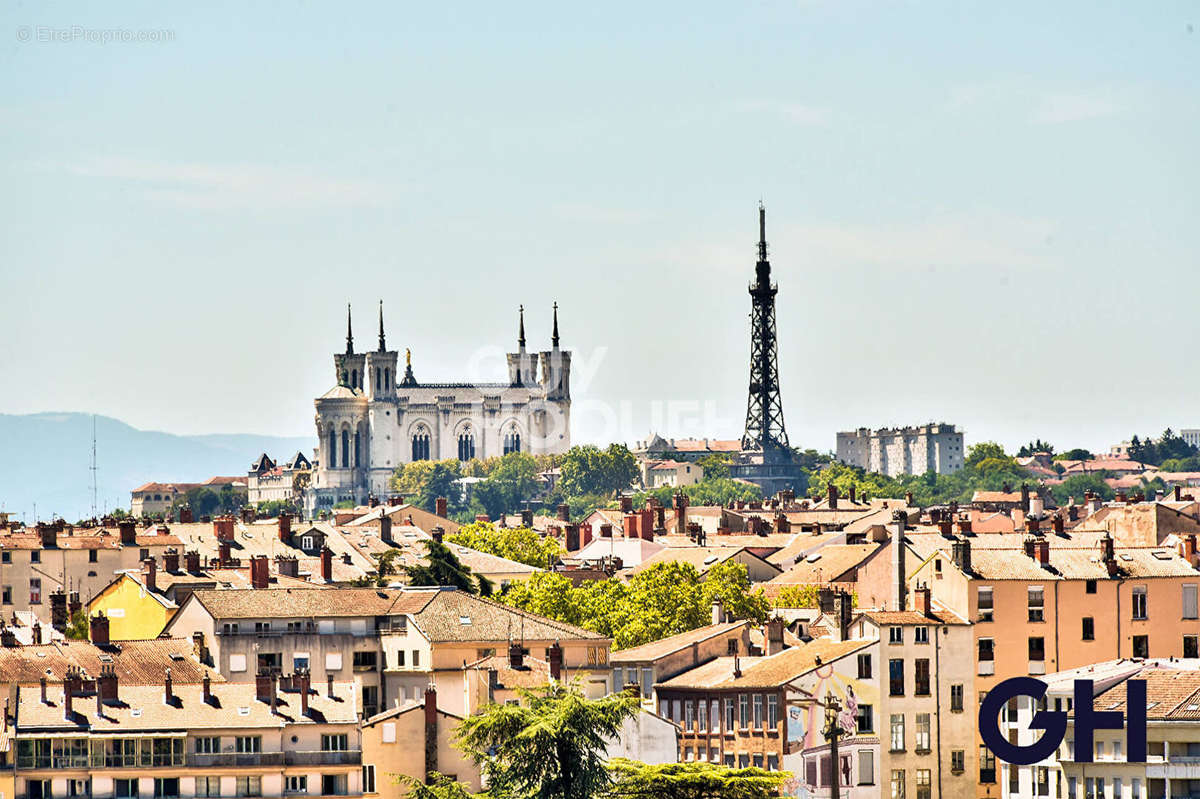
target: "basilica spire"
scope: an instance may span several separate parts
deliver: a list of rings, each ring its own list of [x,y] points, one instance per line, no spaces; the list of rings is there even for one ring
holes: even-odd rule
[[[558,349],[560,340],[559,331],[557,309],[558,307],[556,301],[553,305],[553,321],[552,342],[552,346],[554,349]]]
[[[346,349],[346,355],[354,355],[351,319],[351,306],[349,302],[347,305],[347,326]]]
[[[523,304],[519,306],[519,326],[518,345],[520,350],[524,351],[526,344]]]
[[[379,352],[381,353],[386,352],[386,346],[383,316],[383,301],[380,299],[379,306],[379,330],[378,334],[379,344]]]

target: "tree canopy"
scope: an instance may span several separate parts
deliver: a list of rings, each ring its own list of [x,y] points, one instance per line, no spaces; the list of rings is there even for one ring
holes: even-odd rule
[[[560,484],[562,492],[568,496],[594,494],[609,496],[628,488],[638,476],[638,468],[635,456],[622,444],[613,443],[603,450],[593,445],[573,446],[563,458],[560,467],[561,473]]]
[[[447,539],[456,544],[540,568],[549,568],[557,562],[563,551],[556,538],[541,535],[527,527],[499,528],[491,522],[474,522],[462,526]]]
[[[493,587],[490,581],[483,576],[473,574],[445,544],[431,539],[423,540],[428,554],[425,563],[402,567],[412,586],[452,586],[464,591],[486,597],[492,595]]]
[[[1044,442],[1039,438],[1024,445],[1018,450],[1017,457],[1027,457],[1042,452],[1053,455],[1055,450],[1054,446],[1048,442]]]
[[[615,781],[608,795],[612,799],[767,799],[778,795],[778,789],[790,776],[788,772],[769,771],[758,768],[734,768],[700,761],[651,765],[637,761],[618,758],[611,761],[609,766]]]
[[[1157,439],[1149,438],[1141,439],[1135,435],[1130,440],[1129,455],[1131,459],[1145,463],[1158,464],[1170,459],[1179,459],[1188,458],[1200,454],[1200,450],[1188,443],[1171,429],[1167,428]]]

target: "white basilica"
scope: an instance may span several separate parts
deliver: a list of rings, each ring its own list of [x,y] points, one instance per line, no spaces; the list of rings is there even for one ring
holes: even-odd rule
[[[309,512],[347,500],[363,504],[371,493],[380,498],[389,494],[389,479],[398,465],[418,460],[487,458],[521,450],[532,454],[563,453],[570,448],[570,351],[560,350],[556,303],[550,351],[527,352],[521,308],[517,351],[507,355],[509,381],[501,383],[420,383],[416,378],[408,355],[403,375],[398,372],[398,352],[386,348],[381,302],[377,351],[355,353],[348,309],[346,350],[334,356],[337,385],[315,401],[318,444],[314,478],[307,504]]]

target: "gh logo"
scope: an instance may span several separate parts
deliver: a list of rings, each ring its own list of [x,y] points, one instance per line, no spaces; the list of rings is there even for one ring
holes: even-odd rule
[[[981,704],[978,719],[980,733],[986,746],[1000,759],[1010,764],[1029,765],[1045,760],[1059,747],[1066,733],[1067,713],[1062,711],[1039,710],[1032,717],[1030,728],[1044,730],[1043,734],[1035,743],[1025,746],[1009,743],[999,728],[998,718],[1005,705],[1015,697],[1025,696],[1036,702],[1045,696],[1048,686],[1040,680],[1029,677],[1016,677],[1002,681],[989,693]],[[1074,758],[1076,762],[1089,763],[1093,761],[1095,730],[1126,730],[1127,762],[1146,762],[1146,680],[1126,680],[1126,717],[1119,710],[1098,711],[1093,708],[1093,682],[1089,680],[1075,680],[1073,701],[1075,742]]]

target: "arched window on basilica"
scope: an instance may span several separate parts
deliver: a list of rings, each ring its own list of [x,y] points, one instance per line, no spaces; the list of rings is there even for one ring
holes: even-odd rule
[[[341,431],[341,468],[349,468],[349,432],[346,428]]]
[[[329,431],[328,449],[326,456],[328,468],[336,468],[337,463],[336,454],[336,449],[337,435],[335,430],[331,427]]]
[[[514,423],[507,428],[503,438],[503,454],[507,455],[512,452],[521,452],[521,438],[519,430]]]
[[[458,437],[458,459],[461,461],[467,461],[475,458],[475,439],[472,431],[469,427],[462,430]]]
[[[355,468],[361,467],[361,460],[360,456],[361,448],[361,432],[356,430],[354,436],[354,464]]]
[[[412,461],[428,460],[430,457],[430,436],[428,430],[422,426],[417,428],[412,437]]]

